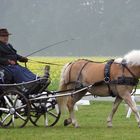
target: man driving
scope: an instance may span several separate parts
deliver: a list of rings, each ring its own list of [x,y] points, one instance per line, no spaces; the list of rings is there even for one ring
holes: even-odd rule
[[[24,63],[28,62],[28,59],[27,58],[22,56],[18,54],[16,50],[14,49],[12,45],[8,43],[9,37],[9,35],[11,35],[6,28],[0,28],[0,67],[10,74],[12,78],[11,81],[8,82],[13,83],[19,83],[31,81],[36,79],[36,75],[34,74],[28,69],[18,64],[18,60],[20,62],[26,62]]]

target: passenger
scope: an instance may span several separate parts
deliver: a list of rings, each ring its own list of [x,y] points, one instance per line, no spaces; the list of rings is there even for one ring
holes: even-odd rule
[[[28,62],[28,58],[22,56],[18,54],[17,53],[17,52],[13,47],[12,45],[8,43],[9,35],[11,35],[6,28],[0,28],[0,67],[1,67],[12,76],[12,81],[10,82],[14,83],[18,83],[31,81],[36,79],[36,75],[34,74],[28,69],[18,64],[18,60],[20,62],[26,62],[24,63]]]

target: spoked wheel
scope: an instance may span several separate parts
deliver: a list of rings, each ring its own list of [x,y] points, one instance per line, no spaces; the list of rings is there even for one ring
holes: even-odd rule
[[[9,90],[7,91],[1,95],[0,96],[0,125],[3,127],[8,127],[12,126],[17,127],[24,127],[28,121],[30,117],[30,105],[28,101],[24,95],[20,92],[16,90]]]
[[[30,117],[30,121],[36,126],[42,125],[43,124],[44,126],[44,123],[46,127],[50,127],[55,125],[58,121],[60,117],[61,114],[59,110],[58,105],[55,99],[49,98],[51,99],[42,99],[37,102],[33,101],[31,104]]]
[[[4,116],[5,111],[1,109],[4,108],[8,108],[7,103],[6,105],[4,99],[0,99],[0,120],[1,120],[2,115],[3,114]],[[4,127],[8,127],[12,122],[12,119],[9,118],[3,125]],[[8,96],[9,103],[10,102],[12,104],[11,100],[10,100]],[[0,126],[1,125],[1,121],[0,122]]]

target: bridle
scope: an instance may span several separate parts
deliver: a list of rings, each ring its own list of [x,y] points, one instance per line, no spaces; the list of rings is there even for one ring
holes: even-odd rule
[[[132,94],[134,94],[136,90],[137,86],[139,82],[139,80],[131,70],[129,69],[125,59],[123,59],[121,63],[114,62],[114,64],[120,64],[122,67],[122,75],[120,78],[119,76],[117,80],[112,80],[111,79],[107,84],[105,80],[105,82],[108,86],[109,92],[110,90],[110,86],[111,84],[124,85],[131,86],[135,86],[134,90]],[[124,71],[125,73],[125,69],[132,75],[130,76],[125,76]],[[113,62],[112,62],[110,66],[111,68],[111,66]],[[109,63],[108,61],[106,65]],[[110,61],[112,61],[111,59]],[[110,77],[108,78],[110,79]],[[112,93],[111,94],[112,96]]]
[[[123,59],[121,63],[122,67],[123,75],[124,77],[124,73],[125,69],[132,75],[132,79],[133,83],[132,81],[132,86],[135,86],[134,90],[132,94],[132,95],[136,92],[137,86],[139,82],[138,76],[137,78],[136,76],[128,67],[125,59]]]

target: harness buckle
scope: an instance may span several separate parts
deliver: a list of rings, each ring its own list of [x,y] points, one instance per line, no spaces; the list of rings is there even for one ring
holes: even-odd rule
[[[110,82],[110,78],[108,77],[104,77],[104,81],[105,83],[109,83]]]

